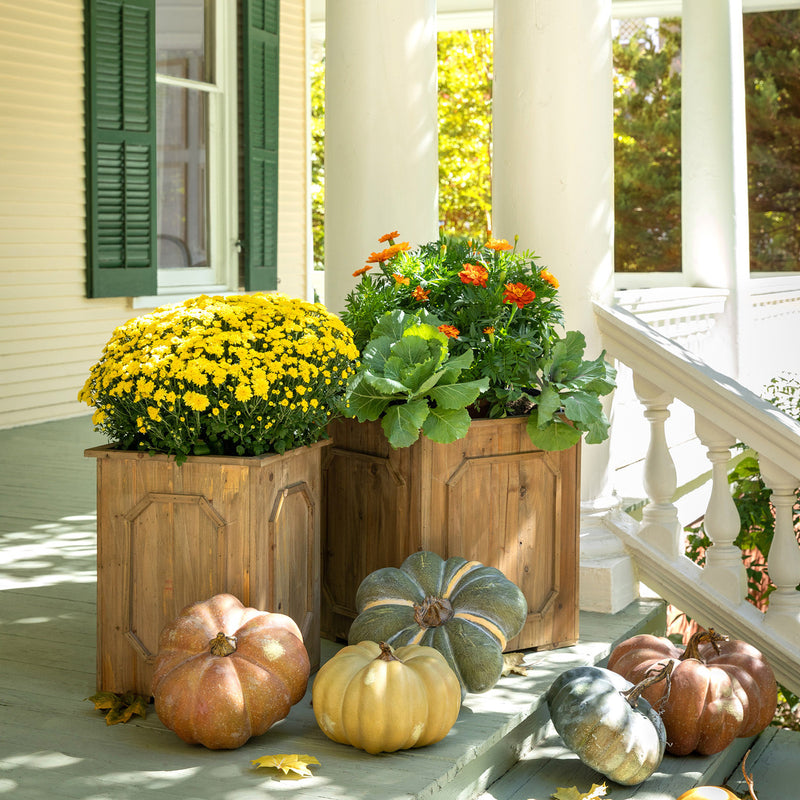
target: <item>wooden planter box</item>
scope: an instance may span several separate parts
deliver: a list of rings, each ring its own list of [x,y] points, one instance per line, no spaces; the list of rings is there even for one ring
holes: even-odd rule
[[[400,565],[407,555],[419,549],[432,551],[445,558],[459,556],[497,567],[523,590],[529,606],[528,620],[519,636],[509,642],[506,650],[545,649],[573,644],[578,639],[578,584],[580,445],[562,452],[543,452],[533,446],[525,430],[527,420],[523,417],[473,421],[466,438],[445,446],[423,438],[408,448],[392,450],[379,424],[336,419],[328,428],[334,444],[326,454],[324,473],[325,493],[323,531],[322,600],[322,633],[330,639],[345,639],[356,613],[355,596],[361,580],[377,568]]]
[[[108,446],[85,450],[85,456],[97,458],[97,690],[132,691],[148,696],[160,631],[188,604],[226,591],[236,596],[247,606],[286,614],[298,622],[313,666],[319,665],[320,629],[320,509],[322,454],[328,441],[278,455],[258,457],[190,457],[179,467],[172,456],[120,451]]]

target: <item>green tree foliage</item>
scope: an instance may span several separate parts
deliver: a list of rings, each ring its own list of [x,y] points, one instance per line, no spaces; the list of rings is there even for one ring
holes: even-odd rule
[[[324,119],[325,103],[325,64],[323,59],[311,64],[310,73],[311,81],[310,92],[311,114],[311,204],[314,269],[324,270],[324,214],[325,192],[324,148],[325,123]]]
[[[800,11],[775,12],[744,15],[744,30],[747,95],[747,125],[749,165],[751,270],[772,271],[797,270],[800,259]]]
[[[439,210],[440,222],[446,234],[485,238],[491,227],[491,132],[493,63],[491,30],[441,31],[438,38],[439,129]]]
[[[680,202],[680,20],[663,19],[656,33],[643,27],[625,43],[615,40],[613,46],[614,68],[615,212],[615,269],[619,272],[648,272],[679,271],[681,267]]]

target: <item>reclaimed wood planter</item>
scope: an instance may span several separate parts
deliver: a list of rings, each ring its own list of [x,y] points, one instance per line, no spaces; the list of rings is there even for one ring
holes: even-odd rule
[[[473,421],[466,437],[449,445],[422,438],[409,448],[392,450],[379,423],[336,420],[328,427],[333,443],[325,456],[322,586],[322,633],[330,639],[345,639],[356,613],[355,598],[360,581],[370,572],[386,566],[399,566],[412,551],[431,550],[444,558],[459,556],[497,567],[523,590],[530,611],[522,633],[508,643],[507,650],[546,649],[572,644],[578,639],[578,588],[580,445],[562,452],[545,452],[534,447],[526,433],[526,417]]]
[[[97,690],[133,691],[148,697],[160,631],[187,605],[225,591],[237,596],[244,605],[291,616],[300,627],[314,669],[319,665],[320,631],[320,547],[322,454],[328,441],[281,454],[256,457],[190,457],[179,467],[171,456],[121,451],[109,446],[86,449],[85,456],[97,458]]]

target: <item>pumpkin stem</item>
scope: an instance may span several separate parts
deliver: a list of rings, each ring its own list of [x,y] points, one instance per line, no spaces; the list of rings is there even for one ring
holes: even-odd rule
[[[747,758],[752,750],[748,749],[744,756],[741,766],[743,776],[748,788],[752,800],[758,800],[758,799],[755,793],[754,782],[752,772],[749,776],[746,771],[746,764]]]
[[[228,636],[223,632],[219,632],[214,639],[209,642],[209,646],[211,654],[224,657],[230,655],[236,651],[237,647],[236,638],[232,636]]]
[[[657,665],[649,670],[641,681],[630,689],[622,692],[621,693],[626,699],[632,708],[636,708],[642,692],[648,687],[665,679],[667,685],[666,694],[664,700],[668,696],[671,684],[671,674],[674,667],[674,661],[670,660],[664,665]]]
[[[398,660],[394,655],[391,646],[383,642],[378,643],[382,652],[376,658],[388,662]]]
[[[690,659],[694,659],[702,662],[703,660],[700,656],[699,645],[705,642],[710,643],[717,654],[720,652],[718,642],[725,641],[729,638],[717,633],[714,628],[709,628],[708,631],[702,630],[698,630],[690,639],[683,654],[678,659],[682,661]]]
[[[447,622],[454,614],[453,608],[449,600],[442,598],[427,596],[422,604],[415,604],[414,609],[414,618],[416,623],[422,627],[427,628],[437,627]]]

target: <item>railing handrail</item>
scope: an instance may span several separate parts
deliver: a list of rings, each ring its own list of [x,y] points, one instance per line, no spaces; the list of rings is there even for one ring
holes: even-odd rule
[[[715,370],[678,343],[664,336],[630,312],[617,306],[611,307],[594,302],[595,318],[609,354],[634,369],[640,375],[728,431],[765,457],[778,464],[794,475],[800,476],[800,423],[790,417],[737,381]]]
[[[650,425],[650,443],[644,464],[644,487],[648,497],[640,524],[618,509],[607,516],[605,523],[617,536],[636,565],[640,580],[705,627],[713,626],[752,644],[766,656],[780,682],[794,692],[800,692],[800,595],[794,590],[800,579],[800,554],[793,522],[794,495],[800,480],[800,424],[734,380],[714,370],[675,341],[669,339],[626,310],[595,304],[596,320],[609,354],[627,365],[634,373],[634,386]],[[774,587],[765,613],[746,601],[747,583],[739,549],[734,544],[741,523],[728,487],[727,464],[737,438],[757,451],[765,483],[771,490],[776,523],[767,568]],[[712,488],[704,528],[711,541],[703,569],[685,556],[677,508],[672,501],[676,487],[675,469],[663,431],[670,402],[676,397],[694,411],[696,432],[712,465]]]

